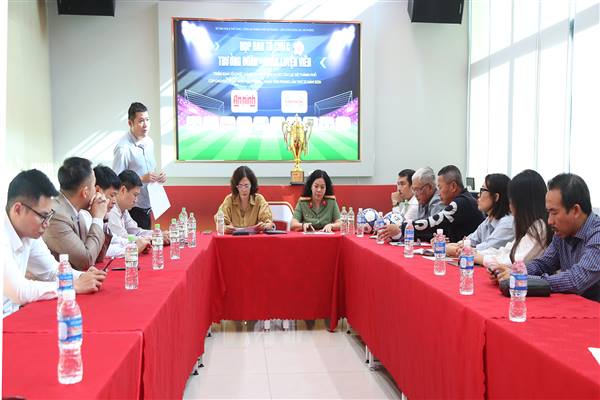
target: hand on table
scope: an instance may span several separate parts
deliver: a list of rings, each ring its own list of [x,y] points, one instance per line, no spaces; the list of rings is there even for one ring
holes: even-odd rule
[[[162,232],[163,238],[163,246],[167,246],[171,244],[170,239],[170,235],[169,231],[166,230]]]
[[[320,230],[323,232],[327,232],[329,233],[333,231],[333,229],[334,225],[331,223],[327,224]],[[310,226],[312,227],[312,223]]]
[[[92,266],[87,271],[80,275],[78,279],[73,282],[76,293],[81,294],[89,293],[93,293],[98,291],[102,285],[102,283],[106,277],[107,273],[103,271],[99,270]]]
[[[459,256],[461,252],[463,247],[462,244],[456,243],[447,243],[446,246],[446,255],[449,257],[457,257]]]
[[[136,242],[137,249],[139,254],[146,253],[147,253],[149,249],[151,246],[150,239],[143,237],[137,237]]]
[[[401,229],[398,225],[394,224],[388,224],[383,228],[378,231],[377,230],[377,235],[385,241],[389,242],[390,241],[391,241],[394,236],[396,236],[401,233]]]

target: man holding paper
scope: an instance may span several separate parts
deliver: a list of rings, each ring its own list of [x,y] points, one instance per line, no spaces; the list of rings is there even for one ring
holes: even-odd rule
[[[151,209],[150,197],[148,191],[148,184],[154,182],[161,183],[165,183],[167,178],[163,171],[155,172],[156,164],[154,156],[154,147],[152,138],[149,136],[150,124],[150,120],[146,106],[139,102],[135,102],[130,105],[128,112],[128,120],[129,130],[114,148],[113,170],[118,174],[127,169],[132,170],[138,174],[142,180],[143,186],[136,207],[132,208],[130,212],[131,217],[137,222],[138,226],[144,229],[151,229],[151,219],[150,215]]]

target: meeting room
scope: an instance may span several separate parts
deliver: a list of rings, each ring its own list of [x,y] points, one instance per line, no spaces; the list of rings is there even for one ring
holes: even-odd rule
[[[532,399],[600,399],[600,180],[596,172],[600,135],[600,0],[9,0],[0,2],[0,182],[3,308],[0,375],[3,399]]]

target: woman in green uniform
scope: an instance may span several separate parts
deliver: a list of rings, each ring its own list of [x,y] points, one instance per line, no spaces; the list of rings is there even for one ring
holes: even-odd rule
[[[298,200],[291,224],[291,229],[296,231],[319,230],[326,232],[330,232],[334,230],[338,230],[341,226],[340,213],[333,191],[333,186],[330,178],[326,172],[322,170],[316,170],[309,176],[305,185],[302,197]]]

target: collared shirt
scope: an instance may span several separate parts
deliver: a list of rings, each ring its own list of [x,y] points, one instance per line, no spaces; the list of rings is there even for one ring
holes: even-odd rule
[[[419,204],[418,209],[418,214],[416,219],[424,219],[428,218],[433,215],[438,213],[444,209],[445,205],[441,203],[441,199],[437,190],[436,190],[434,194],[431,198],[427,204]]]
[[[53,298],[57,296],[58,283],[57,279],[58,263],[51,254],[48,248],[41,238],[36,239],[28,238],[20,238],[12,225],[9,218],[5,215],[4,232],[6,240],[4,255],[4,284],[3,317],[18,310],[19,306],[34,301]],[[81,273],[73,269],[73,278],[77,279]],[[32,278],[28,280],[27,276]]]
[[[542,256],[526,264],[529,275],[539,276],[548,282],[552,292],[576,293],[592,300],[600,301],[600,217],[592,212],[577,232],[572,236],[563,239],[555,234],[552,241]]]
[[[148,237],[152,237],[152,231],[140,228],[137,223],[131,217],[128,210],[121,210],[118,204],[115,204],[108,215],[108,221],[109,227],[113,235],[113,239],[117,237],[126,243],[129,235],[141,236]]]
[[[468,236],[471,241],[471,245],[479,251],[491,248],[499,248],[514,240],[514,219],[512,215],[506,215],[500,219],[487,218],[479,225],[475,231]]]
[[[153,142],[150,136],[138,140],[129,130],[114,148],[113,170],[118,174],[127,169],[133,170],[141,177],[146,174],[154,171],[156,167],[156,162],[154,156],[154,147]],[[146,209],[151,207],[147,187],[147,183],[144,183],[137,201],[137,207]]]
[[[414,194],[413,197],[408,201],[404,201],[393,207],[392,211],[401,215],[405,221],[409,219],[412,221],[416,220],[418,216],[419,210],[419,204],[417,199]]]
[[[319,207],[318,209],[312,205],[312,199],[307,197],[302,197],[299,199],[293,215],[296,220],[301,223],[311,223],[314,228],[318,230],[323,228],[326,224],[334,223],[340,219],[340,211],[334,196],[326,196],[323,200],[326,204]]]
[[[224,216],[225,225],[231,225],[235,227],[247,227],[255,225],[258,223],[268,223],[272,222],[272,214],[268,203],[262,195],[258,193],[254,195],[250,195],[248,209],[242,212],[239,196],[234,196],[230,194],[226,197],[220,207],[223,212]]]

